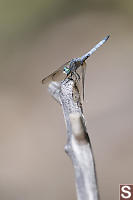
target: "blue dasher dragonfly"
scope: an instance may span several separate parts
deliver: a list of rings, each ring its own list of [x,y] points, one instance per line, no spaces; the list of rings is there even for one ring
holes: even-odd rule
[[[78,82],[80,80],[80,76],[78,72],[77,72],[80,67],[81,69],[82,79],[83,95],[83,100],[84,98],[84,84],[85,74],[86,62],[85,62],[87,58],[91,56],[94,52],[108,40],[109,36],[108,34],[106,37],[97,44],[88,52],[82,56],[81,57],[72,59],[64,64],[55,71],[48,76],[46,77],[42,80],[42,84],[44,84],[51,81],[58,81],[56,80],[60,77],[61,80],[63,80],[63,74],[65,74],[65,78],[64,79],[68,78]]]

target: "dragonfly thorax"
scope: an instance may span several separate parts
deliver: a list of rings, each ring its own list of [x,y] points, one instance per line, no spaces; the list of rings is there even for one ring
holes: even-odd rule
[[[76,59],[72,59],[72,61],[70,63],[70,68],[71,72],[76,72],[76,71],[81,65],[82,64],[80,59],[78,58],[74,58]]]
[[[71,73],[76,71],[77,69],[81,64],[80,60],[78,59],[72,59],[70,62],[69,66],[65,66],[63,70],[65,74],[69,75]]]

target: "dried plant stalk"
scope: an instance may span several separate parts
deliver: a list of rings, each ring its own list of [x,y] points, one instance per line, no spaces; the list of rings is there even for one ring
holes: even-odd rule
[[[65,151],[68,155],[72,161],[75,173],[75,179],[77,195],[77,199],[80,200],[98,200],[99,198],[97,182],[96,177],[95,165],[90,141],[87,131],[84,118],[83,113],[82,105],[80,99],[80,95],[78,89],[76,85],[73,80],[65,79],[67,80],[60,82],[62,83],[52,82],[49,86],[49,91],[52,96],[61,104],[66,124],[67,132],[67,143],[65,147]]]

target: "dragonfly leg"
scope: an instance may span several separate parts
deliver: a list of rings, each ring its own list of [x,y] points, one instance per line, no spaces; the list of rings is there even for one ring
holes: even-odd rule
[[[68,74],[65,78],[64,80],[66,80],[68,78],[70,80],[72,80],[76,82],[80,81],[80,75],[75,71],[73,72],[70,73],[72,74]]]
[[[74,72],[72,72],[66,76],[64,80],[66,80],[68,78],[70,80],[76,81],[77,79],[77,77]]]
[[[79,82],[80,80],[80,75],[76,72],[77,78]]]
[[[67,75],[64,80],[64,82],[67,78],[68,80],[66,83],[70,80],[74,80],[72,78],[72,74],[67,74]]]
[[[69,74],[70,75],[65,78],[69,77],[68,78],[68,79],[73,80],[73,77],[74,73],[72,72]]]
[[[71,73],[74,73],[72,74],[74,78],[74,79],[76,82],[80,81],[80,76],[76,71]]]

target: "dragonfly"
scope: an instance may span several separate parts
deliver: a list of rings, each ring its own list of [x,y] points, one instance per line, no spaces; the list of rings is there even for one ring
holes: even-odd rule
[[[86,63],[85,61],[101,46],[109,39],[110,35],[107,35],[105,38],[98,43],[88,52],[82,56],[77,58],[72,59],[64,64],[55,71],[46,77],[42,80],[42,84],[44,84],[51,81],[56,81],[60,76],[62,80],[63,74],[65,74],[65,76],[64,80],[68,78],[69,79],[73,80],[77,82],[80,81],[81,78],[78,72],[77,72],[80,67],[81,69],[82,80],[83,96],[83,100],[84,98],[84,85],[85,75]]]

